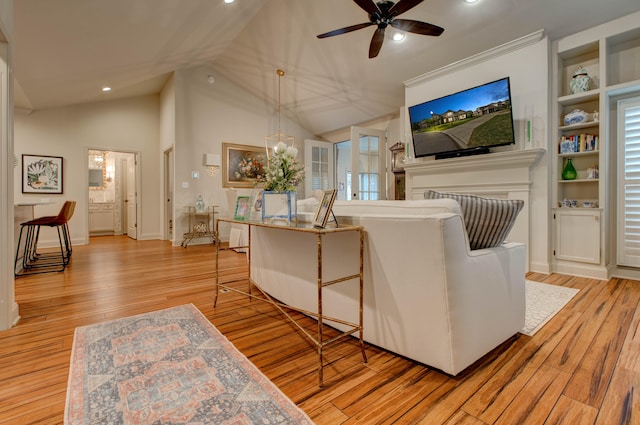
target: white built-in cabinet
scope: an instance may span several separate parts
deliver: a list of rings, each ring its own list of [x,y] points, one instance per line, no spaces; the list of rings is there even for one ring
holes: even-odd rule
[[[600,251],[601,243],[601,228],[600,210],[593,211],[582,208],[564,208],[558,209],[554,212],[554,220],[556,224],[555,241],[555,258],[559,260],[563,260],[586,263],[597,264],[601,264],[601,255]]]
[[[114,230],[114,203],[110,202],[105,203],[89,203],[89,231],[91,235],[102,235],[113,234]]]
[[[552,42],[552,90],[551,145],[552,205],[553,245],[552,271],[587,276],[604,279],[608,278],[609,247],[608,242],[609,222],[615,215],[610,212],[615,189],[614,160],[610,159],[615,151],[615,133],[611,133],[607,124],[611,114],[611,99],[622,94],[640,89],[640,16],[636,14],[591,29]],[[598,136],[598,143],[571,153],[560,153],[560,139],[581,135]],[[591,86],[588,91],[575,94],[571,93],[571,80],[579,66],[585,68],[591,78]],[[591,121],[565,126],[564,117],[577,108],[595,116]],[[561,173],[570,157],[578,175],[575,180],[564,180]],[[573,207],[562,206],[564,200],[575,200]],[[589,203],[598,203],[593,208]]]

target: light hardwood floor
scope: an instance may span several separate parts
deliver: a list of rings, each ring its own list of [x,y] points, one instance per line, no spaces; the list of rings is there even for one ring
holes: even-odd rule
[[[452,377],[367,344],[368,364],[363,363],[356,341],[337,344],[327,350],[324,389],[317,386],[317,355],[312,345],[271,307],[233,293],[222,294],[214,310],[214,251],[212,245],[173,247],[162,241],[134,241],[124,237],[93,237],[89,246],[75,246],[70,267],[64,272],[23,277],[16,280],[16,297],[22,319],[16,327],[0,333],[0,424],[61,424],[63,419],[69,360],[75,327],[193,302],[235,345],[318,424],[640,424],[640,282],[617,279],[608,282],[570,276],[530,274],[530,279],[581,289],[571,303],[533,337],[519,335],[509,340],[458,376]],[[221,268],[229,276],[246,273],[245,255],[226,250],[221,256]]]

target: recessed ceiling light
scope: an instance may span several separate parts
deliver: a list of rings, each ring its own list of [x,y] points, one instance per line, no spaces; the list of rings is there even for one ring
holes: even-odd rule
[[[233,3],[235,1],[233,0],[225,0],[223,1],[227,4]]]
[[[103,92],[110,92],[112,90],[111,87],[107,86],[103,86],[101,90]]]
[[[470,4],[476,3],[480,0],[464,0],[464,2]]]
[[[393,40],[398,42],[403,40],[405,38],[405,34],[403,32],[397,31],[393,33]]]

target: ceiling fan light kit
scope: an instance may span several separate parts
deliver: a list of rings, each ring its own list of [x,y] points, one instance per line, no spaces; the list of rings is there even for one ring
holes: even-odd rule
[[[385,29],[389,26],[403,32],[409,32],[422,35],[439,36],[445,30],[438,26],[424,22],[406,19],[398,19],[397,16],[413,8],[424,0],[399,0],[396,4],[392,1],[386,0],[378,1],[377,3],[373,0],[354,0],[355,3],[369,15],[369,22],[354,25],[338,29],[321,34],[316,37],[322,39],[347,33],[374,25],[377,26],[372,38],[369,49],[369,58],[375,58],[379,53],[384,40]]]
[[[405,39],[405,35],[403,32],[397,31],[393,34],[393,40],[397,42],[399,42]]]

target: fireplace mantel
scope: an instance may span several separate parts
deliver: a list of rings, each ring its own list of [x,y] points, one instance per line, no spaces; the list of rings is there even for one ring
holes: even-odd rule
[[[526,202],[509,237],[510,240],[529,244],[530,193],[532,184],[531,169],[546,151],[542,149],[529,149],[497,152],[483,155],[461,157],[436,160],[415,160],[404,165],[406,184],[406,199],[423,199],[425,190],[434,190],[447,192],[468,193],[487,197],[507,199],[520,199]]]
[[[542,149],[531,149],[529,150],[505,151],[482,155],[461,157],[438,160],[418,160],[405,164],[407,199],[421,199],[425,189],[432,189],[436,180],[439,188],[463,189],[475,187],[481,190],[489,184],[501,186],[505,184],[511,185],[521,183],[530,185],[529,169],[539,160],[546,151]]]

